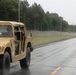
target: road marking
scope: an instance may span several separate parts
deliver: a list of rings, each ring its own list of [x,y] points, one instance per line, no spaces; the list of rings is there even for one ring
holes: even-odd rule
[[[59,67],[55,69],[50,75],[54,75],[62,68],[60,67]]]

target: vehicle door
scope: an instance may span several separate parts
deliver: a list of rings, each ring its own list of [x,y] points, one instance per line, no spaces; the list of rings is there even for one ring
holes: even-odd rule
[[[20,26],[21,36],[21,51],[24,51],[25,41],[25,33],[24,26]]]
[[[15,55],[17,55],[21,53],[21,33],[20,28],[21,27],[17,26],[15,27],[14,28],[15,40]]]

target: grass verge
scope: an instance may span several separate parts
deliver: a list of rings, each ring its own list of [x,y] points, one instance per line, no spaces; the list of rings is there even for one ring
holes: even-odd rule
[[[53,35],[49,36],[33,36],[33,45],[37,45],[46,43],[51,42],[52,42],[65,39],[75,37],[74,35]]]

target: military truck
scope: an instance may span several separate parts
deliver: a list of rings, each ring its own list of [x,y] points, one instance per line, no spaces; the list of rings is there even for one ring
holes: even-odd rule
[[[5,75],[7,74],[8,75],[10,68],[10,63],[17,61],[21,62],[20,63],[21,68],[24,69],[28,68],[30,64],[31,54],[32,50],[33,52],[32,41],[32,34],[30,33],[29,37],[27,34],[26,28],[24,24],[20,22],[5,21],[0,21],[0,73],[4,74]]]

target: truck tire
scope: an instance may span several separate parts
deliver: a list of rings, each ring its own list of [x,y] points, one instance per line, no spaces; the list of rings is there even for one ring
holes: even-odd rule
[[[30,47],[27,47],[26,57],[24,59],[20,60],[20,65],[22,69],[26,69],[29,68],[31,55],[30,52]]]
[[[3,56],[0,60],[0,74],[3,75],[9,75],[10,67],[10,57],[8,52],[5,52]]]

